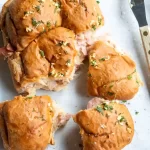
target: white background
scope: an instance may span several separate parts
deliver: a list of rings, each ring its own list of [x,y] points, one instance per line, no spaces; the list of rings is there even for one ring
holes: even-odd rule
[[[108,31],[113,38],[114,41],[127,53],[136,61],[137,65],[137,69],[144,83],[144,86],[140,88],[140,90],[133,100],[129,101],[127,105],[129,109],[132,114],[135,124],[135,135],[133,140],[130,145],[126,146],[125,150],[150,150],[150,77],[148,77],[148,73],[150,75],[147,68],[146,61],[139,32],[138,25],[129,7],[128,0],[100,0],[102,10],[105,17],[106,26],[109,30]],[[86,108],[87,103],[91,98],[87,97],[86,84],[86,75],[87,67],[83,65],[83,72],[80,77],[76,79],[64,90],[56,93],[52,92],[44,91],[39,91],[37,95],[44,94],[48,94],[67,112],[74,114],[81,109]],[[49,149],[62,150],[80,150],[79,145],[81,142],[79,134],[78,135],[79,130],[77,125],[71,119],[66,126],[58,131],[55,136],[56,142],[55,146],[49,146],[48,150]],[[0,101],[12,99],[17,94],[14,89],[8,68],[6,62],[0,59]],[[145,0],[147,13],[147,18],[150,24],[150,0]],[[4,4],[5,0],[1,0],[0,4]],[[135,115],[135,111],[139,111],[139,115]],[[3,148],[1,143],[0,150],[4,149]]]

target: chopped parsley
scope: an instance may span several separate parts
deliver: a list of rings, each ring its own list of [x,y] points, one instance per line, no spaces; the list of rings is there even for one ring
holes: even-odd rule
[[[71,64],[71,60],[69,58],[66,63],[66,65],[70,66],[69,65]]]
[[[97,64],[96,60],[91,60],[90,65],[95,67]]]
[[[102,114],[103,114],[103,111],[107,111],[106,110],[111,112],[113,110],[113,106],[109,105],[105,103],[103,103],[102,106],[98,106],[97,105],[96,110]]]
[[[117,118],[118,122],[121,123],[125,122],[126,123],[127,122],[124,116],[120,114]]]
[[[136,81],[136,82],[139,86],[139,81],[137,80]]]
[[[105,61],[107,59],[103,57],[104,58],[100,58],[99,61]]]
[[[109,105],[105,103],[103,105],[103,109],[105,110],[112,111],[113,110],[113,106]]]
[[[124,100],[121,102],[125,103],[128,101]]]
[[[97,4],[100,4],[100,1],[98,0],[96,0]]]
[[[38,21],[34,18],[32,18],[32,24],[35,28],[36,27],[40,24],[44,22],[42,21]]]
[[[128,75],[127,78],[129,80],[133,79],[132,78],[132,75]]]
[[[49,29],[51,25],[50,21],[47,21],[46,27],[47,26]]]
[[[41,56],[42,57],[46,56],[45,55],[43,50],[40,50],[39,52]]]
[[[138,115],[140,113],[137,111],[135,111],[135,114]]]
[[[94,31],[96,30],[96,25],[93,25],[91,26]]]
[[[59,12],[60,12],[61,8],[61,3],[60,2],[56,2],[55,4],[55,8],[54,13]]]
[[[25,10],[24,15],[27,16],[31,14],[33,14],[33,11],[26,11]]]
[[[103,115],[103,108],[99,106],[98,107],[97,105],[96,110]]]
[[[65,74],[60,72],[58,72],[58,75],[61,76],[65,76]]]
[[[35,6],[36,11],[39,13],[41,12],[40,7],[38,4],[37,6]]]
[[[113,92],[107,92],[108,95],[112,96],[116,93]]]

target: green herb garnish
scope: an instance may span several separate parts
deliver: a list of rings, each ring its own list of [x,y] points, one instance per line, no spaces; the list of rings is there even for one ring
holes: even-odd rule
[[[139,81],[137,80],[136,81],[136,82],[139,86]]]
[[[35,6],[36,11],[39,13],[41,12],[40,7],[41,6],[36,5],[38,6]]]
[[[65,74],[60,72],[57,73],[61,76],[65,76]]]
[[[97,105],[96,110],[103,115],[103,108],[99,106],[98,107]]]
[[[51,24],[49,20],[46,25],[47,25],[48,28],[50,28]]]
[[[101,2],[98,0],[96,0],[97,4],[99,4]]]
[[[96,28],[96,25],[92,25],[92,28],[95,32]]]
[[[43,50],[40,50],[39,52],[41,56],[42,57],[46,56],[45,55]]]
[[[126,120],[124,116],[121,116],[121,119],[118,121],[122,122],[125,122]]]
[[[113,92],[107,92],[108,95],[112,96],[116,93]]]
[[[132,78],[132,75],[128,75],[127,78],[129,80],[133,79]]]
[[[33,13],[33,11],[26,11],[25,10],[24,15],[27,16]]]
[[[90,65],[95,67],[97,64],[96,60],[91,60]]]
[[[109,105],[105,103],[103,105],[103,109],[105,110],[112,111],[113,110],[113,106]]]
[[[124,100],[121,102],[125,103],[128,101]]]
[[[61,8],[61,3],[60,2],[56,2],[55,4],[55,8],[54,13],[59,12],[60,12]]]
[[[135,111],[135,114],[138,115],[140,113],[137,111]]]
[[[120,114],[117,118],[118,122],[120,123],[127,122],[125,118],[125,117]]]
[[[71,61],[69,58],[66,63],[66,65],[70,65]]]
[[[38,21],[33,18],[32,19],[32,25],[36,27],[38,25]]]
[[[98,60],[102,61],[105,61],[107,59],[105,58],[102,58]]]

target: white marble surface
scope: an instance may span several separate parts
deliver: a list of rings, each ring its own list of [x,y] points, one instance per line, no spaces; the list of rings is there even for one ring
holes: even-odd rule
[[[144,52],[141,41],[139,32],[138,25],[129,7],[128,0],[101,0],[101,8],[104,14],[107,28],[110,30],[108,31],[118,45],[136,61],[137,65],[137,69],[144,83],[144,86],[140,88],[140,90],[136,96],[127,105],[133,117],[135,124],[135,135],[132,143],[124,148],[126,150],[150,150],[150,78],[147,67]],[[90,98],[87,97],[86,86],[86,72],[87,68],[86,65],[83,68],[83,72],[81,76],[74,81],[64,90],[56,93],[44,91],[39,91],[37,95],[43,94],[47,94],[51,96],[61,106],[68,112],[73,114],[80,110],[85,108],[87,103]],[[63,150],[79,150],[79,143],[81,143],[80,137],[78,133],[79,130],[76,124],[71,120],[70,120],[68,124],[63,128],[57,132],[55,137],[56,141],[56,146],[49,146],[48,149]],[[8,68],[6,62],[0,59],[0,101],[11,99],[17,94],[14,89],[12,83]],[[150,24],[150,0],[145,0],[147,13],[147,18]],[[0,4],[4,4],[5,0],[1,0]],[[135,115],[135,111],[139,111],[139,115]],[[4,149],[3,148],[1,143],[0,150]]]

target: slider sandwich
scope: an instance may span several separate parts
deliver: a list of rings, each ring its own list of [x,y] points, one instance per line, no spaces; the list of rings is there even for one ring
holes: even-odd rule
[[[62,126],[66,124],[70,117],[70,115],[65,113],[65,112],[56,105],[54,101],[53,102],[49,96],[40,96],[30,97],[16,96],[14,99],[0,104],[0,133],[3,143],[4,149],[7,150],[44,150],[47,146],[49,144],[55,144],[54,139],[54,134],[57,129]]]

